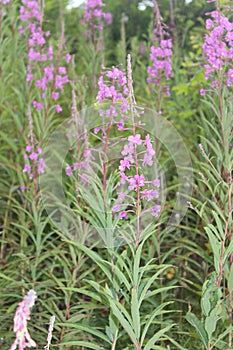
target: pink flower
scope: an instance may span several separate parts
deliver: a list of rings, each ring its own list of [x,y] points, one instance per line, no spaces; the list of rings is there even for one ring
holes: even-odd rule
[[[38,157],[38,153],[34,152],[32,152],[29,156],[30,159],[35,161],[35,159],[36,161]]]
[[[104,13],[103,11],[102,16],[105,20],[108,25],[112,24],[112,14],[110,12]]]
[[[152,66],[148,66],[148,72],[150,76],[147,80],[148,83],[155,83],[157,86],[157,80],[159,76],[163,75],[166,80],[173,76],[172,71],[171,61],[172,51],[172,41],[173,40],[169,39],[167,40],[160,40],[157,45],[159,46],[156,46],[152,45],[151,48],[150,58],[152,62]],[[168,93],[169,88],[169,86],[167,90]]]
[[[53,60],[53,48],[50,44],[47,51],[48,53],[48,58],[49,60]]]
[[[151,155],[147,153],[144,154],[143,165],[147,164],[145,165],[152,166],[153,164],[153,160]]]
[[[119,216],[120,219],[124,219],[127,220],[128,219],[127,212],[126,211],[122,211]]]
[[[38,161],[38,169],[37,167],[38,174],[43,174],[45,170],[45,163],[43,158],[40,158]]]
[[[106,115],[107,117],[111,117],[112,121],[116,123],[118,130],[124,130],[124,119],[126,119],[126,113],[129,109],[128,102],[128,94],[126,77],[124,72],[117,68],[113,66],[110,70],[103,71],[98,81],[99,90],[96,97],[100,105],[104,102],[109,102],[109,108],[104,111],[100,109],[99,111],[99,115],[102,116]],[[119,115],[123,118],[119,121],[115,119]]]
[[[65,171],[68,177],[69,175],[69,178],[72,174],[72,167],[68,164],[66,164],[66,168]]]
[[[100,127],[96,127],[95,129],[94,127],[94,133],[96,134],[101,130]]]
[[[18,30],[20,34],[23,34],[24,32],[24,28],[21,26],[19,26]]]
[[[119,131],[123,131],[124,129],[124,120],[121,119],[117,124],[117,127]]]
[[[112,22],[112,17],[111,13],[107,12],[106,13],[101,10],[104,5],[102,1],[103,0],[87,0],[85,7],[84,19],[83,23],[86,24],[90,24],[88,25],[92,28],[98,28],[101,32],[103,29],[103,19],[109,26]]]
[[[142,191],[142,199],[147,199],[145,200],[149,201],[155,198],[159,198],[158,197],[159,194],[157,190],[153,190],[145,189],[146,190]]]
[[[52,95],[52,97],[55,101],[58,100],[59,96],[59,93],[57,92],[53,92]]]
[[[153,164],[153,156],[155,155],[155,151],[153,150],[151,140],[149,134],[147,134],[145,139],[144,143],[146,147],[146,153],[144,154],[143,165],[145,165],[145,164],[149,166],[152,166]]]
[[[233,57],[233,52],[232,48],[233,42],[233,24],[227,17],[219,15],[218,11],[212,11],[210,14],[212,19],[206,19],[206,29],[211,31],[205,35],[205,41],[202,47],[203,49],[203,53],[206,63],[204,66],[205,70],[205,78],[208,79],[212,78],[213,80],[212,86],[215,87],[219,84],[215,79],[215,78],[219,71],[222,71],[225,66],[226,68],[226,72],[224,82],[228,87],[233,85],[232,69],[231,69]],[[204,96],[204,91],[203,89],[199,92]],[[213,73],[217,73],[216,75]]]
[[[54,73],[54,65],[50,63],[54,58],[53,46],[44,47],[47,41],[47,38],[50,34],[49,30],[45,32],[42,30],[43,12],[38,1],[28,0],[22,0],[23,6],[20,7],[20,18],[22,22],[25,22],[25,29],[20,26],[20,33],[27,31],[29,49],[28,50],[28,61],[36,61],[40,63],[40,78],[35,81],[35,86],[41,90],[40,93],[41,98],[40,102],[36,101],[33,101],[33,106],[39,110],[43,110],[42,99],[46,99],[52,92],[52,99],[56,101],[59,97],[59,93],[53,90],[59,89],[63,89],[65,83],[68,83],[69,79],[66,75],[66,67],[62,66],[58,66],[58,72]],[[37,75],[36,62],[34,63],[36,64],[27,66],[27,74],[26,78],[27,82],[33,81]],[[70,55],[68,53],[65,58],[66,62],[68,63],[70,59]],[[56,109],[58,113],[61,111],[61,107],[57,104]]]
[[[112,212],[119,212],[121,210],[122,206],[122,204],[116,204],[117,205],[114,205],[112,210],[114,211]]]
[[[36,343],[35,342],[31,337],[27,328],[27,321],[30,320],[30,309],[34,304],[37,297],[35,291],[31,289],[19,304],[16,310],[16,312],[14,318],[14,331],[16,334],[16,338],[10,349],[11,350],[15,350],[18,346],[20,350],[22,350],[27,347],[36,347]]]
[[[49,66],[46,66],[44,69],[44,73],[46,78],[50,81],[54,80],[53,79],[53,75],[54,67],[53,65]]]
[[[10,2],[10,0],[0,0],[0,4],[1,3],[4,5]]]
[[[26,79],[27,82],[29,82],[33,80],[33,74],[27,74]]]
[[[60,113],[62,111],[62,107],[58,104],[58,106],[57,104],[55,108],[57,113]]]
[[[212,20],[211,19],[207,19],[206,22],[206,29],[209,30],[214,26],[214,24]]]
[[[43,110],[43,104],[34,100],[33,102],[33,106],[39,110]]]
[[[126,158],[125,159],[120,161],[120,163],[119,170],[123,172],[124,170],[125,172],[125,168],[130,169],[131,164],[130,163]]]
[[[133,154],[134,150],[133,144],[132,143],[128,143],[130,144],[124,145],[124,148],[122,152],[120,153],[123,155]]]
[[[143,175],[135,175],[135,176],[128,179],[128,180],[130,184],[128,188],[130,190],[132,190],[138,187],[143,187],[144,185],[144,181],[145,179]]]
[[[157,217],[161,209],[161,206],[159,205],[157,205],[153,207],[150,209],[150,213],[153,214],[151,215]]]
[[[155,155],[155,151],[153,150],[151,140],[149,135],[147,133],[145,140],[145,142],[144,142],[148,152],[151,156]]]
[[[139,145],[143,144],[142,143],[141,136],[140,134],[136,134],[135,136],[132,135],[128,137],[128,141],[131,143]]]
[[[59,67],[58,70],[59,74],[66,74],[66,67]]]
[[[67,52],[65,59],[66,63],[69,64],[71,57],[72,56],[68,53]]]
[[[152,185],[159,188],[160,186],[160,180],[158,179],[156,179],[152,181]]]
[[[122,172],[120,173],[121,177],[120,183],[122,184],[126,184],[125,183],[128,179],[128,177],[124,174],[126,173]]]
[[[27,163],[24,167],[23,172],[25,173],[29,173],[31,170],[31,166],[28,164]]]
[[[46,77],[44,77],[41,79],[36,81],[36,87],[38,87],[43,90],[46,90],[47,88],[47,81]]]
[[[122,192],[117,193],[118,195],[118,200],[124,200],[125,198],[125,194]]]

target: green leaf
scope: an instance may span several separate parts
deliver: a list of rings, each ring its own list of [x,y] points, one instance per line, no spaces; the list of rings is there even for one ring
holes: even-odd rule
[[[221,308],[218,304],[211,312],[209,316],[206,317],[205,322],[205,329],[208,335],[209,342],[211,339],[212,335],[216,328],[216,325],[218,321],[222,316],[221,315]]]
[[[98,254],[89,248],[82,244],[74,241],[71,241],[64,239],[66,241],[70,244],[77,246],[77,247],[85,253],[99,266],[110,281],[112,281],[112,275],[110,269],[105,265],[108,264],[109,266],[109,262],[107,262]]]
[[[76,346],[85,347],[89,349],[100,350],[104,350],[104,348],[95,344],[89,343],[91,342],[79,341],[70,341],[66,342],[60,344],[62,345],[66,345],[71,346],[75,345]]]
[[[223,261],[224,264],[225,262],[229,256],[233,251],[233,241],[232,239],[229,245],[225,251]]]
[[[138,287],[139,272],[140,264],[141,255],[143,244],[140,244],[137,250],[134,258],[133,271],[133,282],[136,287]]]
[[[109,337],[109,338],[112,342],[114,338],[118,333],[119,327],[119,322],[115,315],[110,310],[109,319],[109,326],[110,327],[106,326],[106,333]]]
[[[10,276],[7,276],[4,274],[0,272],[0,277],[9,281],[14,281],[14,279],[9,277]]]
[[[215,271],[219,274],[220,264],[220,260],[221,244],[212,232],[210,228],[208,227],[206,227],[204,228],[208,235],[210,242],[212,250],[213,250],[214,258]]]
[[[212,213],[215,219],[217,226],[219,234],[220,233],[222,239],[224,237],[224,233],[223,224],[220,219],[216,212],[213,210]]]
[[[159,269],[154,275],[149,278],[147,282],[143,288],[139,298],[139,308],[144,299],[153,282],[168,268],[172,266],[170,265],[161,265]]]
[[[132,321],[131,321],[131,325],[128,321],[120,310],[120,308],[123,312],[122,308],[124,307],[119,303],[118,303],[114,300],[110,300],[110,307],[113,313],[118,319],[122,326],[128,334],[136,348],[137,346],[137,338],[133,330],[132,325]],[[125,309],[124,314],[128,313],[127,312]],[[131,319],[130,318],[129,315],[127,318]]]
[[[186,319],[197,331],[202,341],[206,348],[207,350],[208,348],[208,335],[205,329],[203,324],[202,323],[193,313],[189,312],[186,315]]]
[[[183,347],[173,339],[169,337],[167,337],[171,343],[175,345],[177,349],[183,350],[187,350],[188,349]]]
[[[214,350],[215,346],[217,346],[217,344],[221,342],[221,340],[225,338],[230,332],[231,331],[233,331],[233,327],[231,326],[229,326],[224,332],[217,336],[219,337],[217,339],[213,345],[212,345]],[[228,349],[226,350],[230,350],[232,349]],[[226,347],[226,342],[225,345]]]
[[[201,304],[202,310],[205,316],[208,316],[211,309],[210,297],[209,293],[204,293],[202,298],[201,300]],[[206,280],[205,284],[207,282]]]
[[[164,308],[168,305],[172,304],[173,302],[172,300],[171,302],[167,302],[162,304],[155,309],[152,313],[148,320],[146,321],[142,334],[141,339],[141,343],[143,343],[149,328],[151,325],[156,316],[160,316],[164,314],[165,313],[172,312],[169,310],[164,310]]]
[[[136,287],[133,287],[132,290],[131,306],[131,310],[132,320],[133,325],[137,339],[141,338],[140,337],[140,314],[139,310],[138,297]]]
[[[228,278],[228,289],[231,294],[233,291],[233,264],[231,264],[230,270]]]
[[[173,325],[170,325],[162,329],[152,336],[153,337],[149,340],[144,348],[144,350],[148,350],[152,349],[152,348],[157,341],[170,329],[176,324],[171,324]]]
[[[78,330],[80,330],[84,332],[89,333],[101,339],[110,344],[112,344],[111,343],[106,335],[100,331],[89,326],[81,325],[82,324],[73,323],[68,321],[64,323],[58,323],[56,324],[65,327],[74,328]]]
[[[120,282],[120,283],[124,283],[124,284],[128,291],[130,291],[131,286],[124,274],[119,268],[117,265],[113,265],[112,263],[106,261],[106,264],[110,266],[110,267],[114,269],[114,273],[117,277]]]

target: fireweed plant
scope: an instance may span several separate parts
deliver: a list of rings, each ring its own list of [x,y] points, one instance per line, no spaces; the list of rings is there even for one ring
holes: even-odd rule
[[[164,96],[170,96],[170,90],[169,85],[165,84],[173,75],[172,72],[172,40],[169,36],[169,34],[165,25],[162,20],[157,1],[153,0],[154,8],[153,6],[154,14],[154,27],[152,35],[152,44],[150,50],[150,56],[151,64],[148,68],[149,77],[147,78],[147,82],[152,85],[153,92],[156,94],[156,109],[158,114],[162,114],[162,100]]]
[[[204,129],[199,148],[202,159],[199,164],[200,181],[204,187],[207,194],[204,198],[204,203],[200,203],[195,208],[191,205],[205,221],[206,224],[204,228],[210,244],[213,255],[213,269],[203,286],[201,304],[203,315],[203,323],[190,311],[187,315],[187,319],[196,329],[206,349],[225,348],[232,348],[232,335],[233,329],[232,316],[233,268],[232,264],[233,258],[232,226],[233,196],[232,168],[233,164],[232,141],[232,106],[231,95],[232,91],[233,27],[232,22],[224,15],[233,9],[229,6],[222,7],[220,1],[216,3],[217,9],[207,14],[206,27],[207,32],[203,46],[203,52],[205,75],[206,80],[211,82],[211,86],[200,90],[201,95],[205,97],[205,102],[208,107],[208,114],[202,116]],[[207,138],[210,133],[214,133],[215,140]],[[223,328],[223,321],[228,325],[227,329]],[[228,340],[225,339],[228,334]]]
[[[16,338],[10,349],[10,350],[14,350],[18,348],[23,349],[27,347],[36,347],[36,343],[35,342],[31,337],[29,332],[27,328],[27,321],[30,320],[30,309],[35,303],[36,297],[37,299],[36,294],[34,290],[30,290],[24,297],[22,301],[19,304],[16,311],[14,318],[14,331],[16,334]]]
[[[149,134],[146,135],[144,140],[142,139],[140,134],[136,133],[136,123],[135,118],[137,115],[137,111],[134,105],[135,101],[133,89],[133,83],[130,56],[128,56],[128,83],[129,97],[130,113],[132,125],[132,134],[127,138],[127,142],[121,154],[124,156],[120,163],[119,167],[121,179],[120,182],[122,188],[126,183],[129,191],[125,193],[121,188],[118,194],[118,199],[121,203],[116,204],[114,208],[114,212],[120,212],[119,217],[127,220],[128,216],[128,213],[133,213],[137,217],[135,246],[137,250],[140,239],[140,221],[141,201],[143,200],[150,201],[159,197],[158,189],[160,185],[160,180],[156,178],[152,180],[146,181],[143,171],[143,167],[151,167],[154,163],[155,152]],[[148,210],[154,217],[158,216],[160,209],[160,205],[155,205]],[[122,210],[124,199],[130,200],[131,203],[135,203],[135,207],[127,203],[126,208],[129,207],[130,209]],[[143,145],[145,150],[139,152],[138,147]],[[136,197],[135,199],[132,195],[132,190]]]
[[[88,24],[90,28],[90,32],[89,34],[92,40],[92,44],[96,43],[96,39],[97,31],[103,32],[104,21],[105,22],[109,25],[112,23],[112,14],[109,12],[104,12],[103,10],[104,4],[102,0],[87,0],[87,2],[85,6],[85,11],[83,23]]]
[[[45,172],[45,164],[42,155],[42,147],[46,132],[50,122],[50,116],[52,112],[61,113],[63,108],[58,102],[60,95],[64,90],[64,85],[69,82],[66,65],[70,62],[70,55],[68,54],[63,58],[64,36],[64,29],[62,29],[61,41],[55,56],[53,46],[47,43],[50,32],[43,32],[43,19],[44,13],[43,2],[41,6],[40,1],[22,0],[22,4],[20,8],[20,19],[22,23],[19,27],[19,31],[28,41],[27,47],[28,51],[27,56],[26,78],[27,86],[28,117],[29,123],[29,132],[24,156],[25,164],[23,172],[28,174],[30,179],[34,181],[34,194],[36,194],[36,181],[37,175]],[[36,115],[34,123],[37,127],[38,140],[33,131],[33,120],[32,115]],[[30,94],[30,90],[34,87],[35,95]],[[22,186],[22,191],[28,187]],[[63,59],[65,65],[61,65]]]
[[[90,187],[90,176],[94,179],[99,170],[101,193],[103,200],[103,204],[106,210],[112,208],[114,214],[113,217],[123,222],[136,217],[137,224],[137,232],[134,244],[138,246],[140,239],[140,217],[149,214],[153,217],[157,217],[160,211],[159,197],[159,191],[160,183],[152,141],[149,134],[141,135],[142,127],[142,114],[137,111],[136,106],[132,107],[135,102],[132,87],[132,78],[128,82],[123,71],[116,67],[102,72],[98,82],[99,88],[97,95],[97,103],[96,107],[100,122],[99,126],[94,128],[92,132],[88,134],[85,130],[78,142],[78,154],[71,156],[75,159],[73,164],[66,163],[66,167],[65,172],[69,177],[75,173],[80,182]],[[120,180],[115,185],[112,190],[112,194],[115,199],[113,203],[107,199],[110,174],[115,171]],[[119,146],[120,160],[118,161],[109,158]],[[128,69],[132,77],[131,67],[129,65]],[[80,140],[82,140],[83,147],[80,149]],[[78,182],[76,191],[80,193]],[[86,124],[80,121],[79,127]],[[77,148],[72,147],[71,150],[77,151]],[[100,171],[94,163],[100,166]],[[98,147],[100,143],[102,147]]]
[[[149,76],[147,79],[147,83],[148,83],[152,92],[152,96],[156,95],[155,96],[155,105],[153,101],[153,107],[156,111],[158,116],[158,129],[160,117],[162,118],[163,103],[165,102],[165,96],[170,97],[170,88],[168,84],[169,79],[173,76],[172,69],[172,40],[169,35],[167,26],[163,23],[163,19],[160,13],[159,7],[157,1],[153,0],[153,10],[154,20],[153,31],[151,37],[150,57],[151,65],[147,68]],[[160,225],[159,224],[157,235],[157,250],[159,261],[161,263],[161,254],[163,235]],[[160,155],[160,149],[158,139],[156,139],[154,148],[157,159],[159,159]],[[160,209],[157,205],[154,208],[154,214],[158,213]],[[162,279],[160,279],[160,286],[162,289]],[[161,296],[161,302],[163,297]]]
[[[96,88],[97,81],[97,77],[99,72],[99,66],[104,67],[104,24],[111,25],[112,21],[112,14],[109,12],[105,12],[104,9],[105,3],[101,0],[87,0],[85,6],[85,10],[83,22],[86,28],[84,35],[87,39],[88,37],[91,47],[91,56],[95,59],[92,62],[92,78],[94,87]],[[97,63],[100,56],[100,64],[98,65]]]
[[[108,225],[112,222],[119,233],[115,242],[105,237],[103,244],[107,247],[107,259],[100,252],[96,252],[75,240],[67,242],[78,248],[92,259],[104,273],[106,280],[104,284],[95,281],[87,280],[87,284],[91,289],[83,288],[82,292],[100,302],[108,308],[109,323],[106,329],[106,336],[102,333],[98,335],[107,342],[113,350],[121,346],[121,337],[127,335],[129,343],[136,349],[152,349],[155,343],[174,326],[170,321],[164,327],[157,326],[162,315],[172,311],[165,309],[171,302],[166,300],[156,306],[150,316],[145,311],[151,297],[170,290],[175,286],[159,287],[160,276],[171,266],[167,264],[156,264],[156,258],[151,259],[145,266],[141,266],[143,246],[149,237],[156,232],[156,225],[148,225],[145,231],[141,222],[148,213],[154,223],[160,212],[160,205],[153,202],[159,201],[159,191],[160,183],[159,176],[149,179],[145,169],[155,165],[155,151],[149,134],[143,135],[142,123],[143,115],[137,111],[135,103],[130,55],[128,55],[127,67],[128,71],[128,80],[123,71],[116,67],[105,70],[99,79],[99,90],[97,94],[97,111],[103,122],[88,135],[89,139],[88,145],[89,151],[100,156],[100,173],[97,166],[94,171],[90,172],[91,161],[88,168],[82,167],[80,182],[76,184],[79,195],[79,212],[85,219],[87,225],[92,224],[98,225],[98,217],[107,236],[112,233]],[[112,146],[120,145],[120,158],[117,162],[109,163],[109,155],[112,151]],[[66,173],[69,177],[78,175],[78,168],[75,164],[66,166]],[[97,199],[102,202],[103,212],[94,207],[92,202]],[[94,139],[103,144],[100,150],[91,146],[91,141],[96,143]],[[148,339],[150,329],[154,327],[154,335]],[[115,178],[107,175],[115,170],[117,175]],[[112,216],[111,220],[108,218],[109,212]],[[92,333],[92,328],[86,331]],[[84,148],[84,157],[87,149]],[[96,228],[101,236],[100,229]],[[96,193],[96,198],[91,193]],[[119,132],[124,136],[118,136]],[[69,341],[63,344],[69,345]],[[123,229],[126,224],[127,230]]]

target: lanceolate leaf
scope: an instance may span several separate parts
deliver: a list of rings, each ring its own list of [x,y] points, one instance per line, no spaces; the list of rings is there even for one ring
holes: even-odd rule
[[[83,341],[70,341],[66,342],[60,344],[62,345],[67,346],[77,346],[86,348],[90,349],[99,350],[105,350],[105,348],[89,342]]]
[[[228,278],[228,288],[229,292],[233,292],[233,263],[230,268],[230,270]]]
[[[153,337],[149,340],[144,348],[144,350],[151,350],[154,344],[167,332],[175,325],[173,324],[171,325],[170,325],[162,329],[152,336]]]
[[[189,323],[193,326],[194,326],[200,337],[202,341],[206,348],[207,350],[208,348],[208,336],[203,324],[202,323],[193,313],[189,312],[186,314],[186,318]]]
[[[123,314],[122,311],[121,313],[123,306],[121,307],[121,311],[119,307],[120,305],[113,300],[110,300],[110,307],[113,313],[118,319],[122,326],[128,334],[134,345],[137,346],[137,338],[133,330],[132,325],[132,320],[131,319],[129,315],[128,315],[127,320],[124,315],[126,315],[127,313],[126,309]],[[129,322],[130,320],[131,320],[131,322]]]
[[[142,333],[141,339],[141,343],[145,342],[144,341],[149,328],[153,322],[156,316],[160,316],[165,313],[168,312],[170,312],[170,310],[164,310],[164,308],[168,305],[169,305],[174,302],[167,302],[165,303],[164,303],[155,309],[154,311],[146,322]]]
[[[131,309],[132,321],[134,329],[137,339],[141,338],[140,337],[140,316],[138,300],[137,290],[135,286],[132,288],[131,301]]]
[[[105,334],[100,331],[89,326],[82,325],[77,323],[66,322],[64,323],[57,323],[58,326],[63,326],[79,330],[83,332],[89,333],[103,340],[107,343],[111,344],[110,340],[108,338]]]
[[[162,265],[159,269],[154,275],[149,278],[142,291],[139,298],[139,307],[140,307],[147,293],[150,288],[150,287],[155,280],[158,279],[159,275],[161,275],[167,268],[171,266],[172,265]]]

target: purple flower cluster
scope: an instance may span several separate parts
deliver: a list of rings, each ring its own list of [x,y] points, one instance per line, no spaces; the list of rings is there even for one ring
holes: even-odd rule
[[[43,17],[41,9],[38,1],[22,0],[23,5],[20,8],[20,17],[21,21],[26,23],[26,28],[28,31],[28,56],[27,75],[26,79],[29,84],[33,81],[35,82],[35,86],[39,89],[40,95],[39,100],[33,100],[33,107],[39,110],[44,110],[44,105],[43,101],[46,96],[46,91],[50,100],[58,101],[60,92],[63,91],[64,85],[69,82],[65,66],[59,66],[60,52],[58,53],[56,63],[54,66],[54,56],[53,47],[50,45],[46,46],[47,38],[50,34],[49,32],[44,32],[42,28]],[[55,109],[58,114],[62,109],[59,104],[56,104]],[[38,65],[40,70],[40,79],[37,79],[37,73]],[[24,33],[25,29],[22,25],[19,29],[20,33]],[[68,64],[70,60],[70,56],[68,53],[65,59]]]
[[[146,135],[145,140],[142,140],[140,134],[136,134],[128,137],[128,143],[124,147],[122,153],[124,157],[120,162],[119,170],[121,175],[120,185],[123,189],[126,183],[127,191],[118,192],[118,202],[113,208],[113,212],[115,213],[119,212],[119,217],[126,219],[128,218],[128,213],[134,213],[133,205],[128,203],[129,204],[122,203],[125,201],[126,197],[131,199],[131,202],[134,201],[134,195],[128,194],[132,191],[137,194],[140,200],[145,200],[148,202],[158,198],[159,194],[158,188],[160,187],[160,182],[158,179],[146,181],[145,176],[141,173],[145,166],[151,167],[153,164],[153,158],[155,154],[149,134]],[[160,204],[147,209],[153,216],[158,216],[160,209]],[[138,150],[138,146],[143,146],[143,150]],[[124,193],[128,192],[127,195]]]
[[[220,15],[219,11],[214,11],[210,13],[211,18],[206,20],[206,29],[210,31],[209,34],[205,34],[205,41],[203,45],[203,54],[206,60],[206,64],[204,65],[205,71],[205,79],[213,79],[212,84],[213,88],[214,87],[218,86],[218,82],[215,78],[213,73],[222,74],[223,80],[226,86],[233,86],[233,71],[232,67],[233,53],[233,23],[229,21],[229,19],[224,16]]]
[[[148,72],[150,76],[147,80],[148,83],[154,83],[158,86],[161,85],[161,81],[164,77],[166,81],[167,80],[173,75],[172,72],[172,64],[171,60],[172,52],[172,42],[173,41],[171,39],[163,40],[158,41],[158,46],[151,45],[150,56],[150,58],[152,62],[152,66],[148,66]],[[170,95],[169,90],[169,86],[163,86],[164,91],[169,97]]]
[[[119,69],[113,66],[112,69],[102,73],[98,81],[99,90],[97,95],[97,99],[100,105],[109,101],[110,107],[104,111],[102,110],[98,111],[102,117],[105,113],[107,117],[112,117],[113,119],[118,116],[119,113],[122,118],[117,124],[119,130],[123,130],[125,116],[129,109],[128,100],[128,95],[127,80],[124,72]],[[119,105],[119,111],[118,107]]]
[[[88,172],[90,163],[93,159],[92,150],[90,147],[90,144],[88,138],[88,134],[86,131],[83,136],[84,140],[83,141],[83,150],[81,156],[81,160],[79,159],[71,165],[70,166],[67,162],[66,165],[66,170],[65,168],[66,175],[70,177],[72,174],[78,170],[79,178],[80,182],[84,182],[88,181],[85,171]]]
[[[35,303],[36,298],[37,298],[36,294],[34,290],[30,290],[24,297],[23,299],[19,304],[16,310],[16,312],[14,318],[14,331],[16,334],[16,338],[14,342],[11,346],[10,350],[14,350],[18,347],[21,350],[25,349],[27,347],[35,347],[37,346],[35,342],[31,337],[27,328],[27,321],[30,320],[30,309]]]
[[[33,145],[27,145],[26,148],[26,152],[24,156],[26,163],[23,170],[24,173],[28,173],[30,179],[33,179],[35,175],[35,171],[37,174],[41,174],[44,173],[45,169],[45,164],[44,160],[41,156],[42,152],[42,150],[40,147],[36,147]]]
[[[94,127],[94,133],[99,140],[99,132],[101,132],[101,136],[102,142],[109,143],[107,132],[110,126],[115,125],[120,130],[124,130],[124,124],[127,117],[126,116],[129,108],[127,99],[128,95],[127,80],[123,71],[115,67],[102,72],[98,82],[99,90],[96,97],[99,105],[107,104],[104,109],[98,109],[98,112],[102,119],[103,123],[98,127]],[[66,175],[70,177],[73,173],[77,171],[79,176],[79,181],[87,181],[86,173],[89,173],[89,163],[94,160],[93,150],[97,154],[97,150],[92,149],[88,139],[89,135],[84,129],[83,134],[79,136],[82,141],[82,150],[79,150],[79,158],[71,165],[67,163],[65,171]],[[79,122],[79,126],[81,126],[80,121]],[[76,156],[72,157],[76,159]]]
[[[87,0],[85,7],[84,21],[82,22],[85,24],[89,24],[91,28],[94,28],[99,30],[102,31],[103,29],[104,22],[106,22],[109,26],[112,22],[112,17],[111,13],[107,12],[104,12],[102,9],[104,5],[102,1],[103,0]]]
[[[0,0],[0,4],[6,5],[7,4],[12,0]]]
[[[29,179],[36,179],[36,178],[38,174],[43,174],[45,171],[45,164],[44,160],[42,156],[42,148],[39,146],[35,136],[33,132],[33,122],[30,108],[29,107],[28,111],[29,131],[27,140],[27,144],[25,150],[24,158],[25,162],[23,173],[25,173],[29,174]],[[20,190],[26,190],[26,186],[22,186]]]

